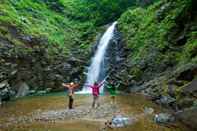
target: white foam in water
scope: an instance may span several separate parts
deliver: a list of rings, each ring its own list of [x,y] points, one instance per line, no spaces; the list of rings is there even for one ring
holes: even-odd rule
[[[93,58],[92,59],[91,64],[88,69],[87,78],[85,84],[86,85],[94,85],[92,84],[96,81],[98,81],[99,75],[102,67],[101,65],[105,55],[107,47],[114,35],[115,25],[116,27],[117,22],[114,22],[106,31],[102,37],[99,42],[99,44],[97,48],[97,50]],[[91,89],[88,87],[84,86],[82,90],[82,91],[76,93],[79,94],[87,94],[91,93]],[[103,92],[103,87],[101,87],[100,92]]]

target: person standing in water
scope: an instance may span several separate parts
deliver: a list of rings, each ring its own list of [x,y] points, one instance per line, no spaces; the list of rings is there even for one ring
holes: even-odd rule
[[[117,87],[119,86],[115,86],[112,80],[110,80],[107,84],[106,86],[111,98],[111,103],[114,104],[115,104],[115,97],[117,94]]]
[[[61,84],[66,88],[68,88],[68,95],[69,99],[68,106],[69,109],[73,109],[74,98],[73,97],[74,93],[74,89],[80,86],[78,85],[80,84],[75,84],[72,82],[67,84],[65,83]]]
[[[104,79],[102,82],[98,83],[96,82],[92,85],[86,85],[92,89],[93,100],[92,104],[92,108],[96,108],[97,105],[97,107],[100,106],[99,100],[100,90],[99,92],[100,87],[104,84]]]

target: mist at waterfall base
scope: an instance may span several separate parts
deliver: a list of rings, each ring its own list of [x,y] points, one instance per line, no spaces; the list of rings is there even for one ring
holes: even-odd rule
[[[87,85],[93,85],[95,81],[96,82],[100,82],[103,81],[106,77],[105,65],[104,60],[106,52],[107,53],[106,51],[111,39],[113,38],[116,24],[118,23],[116,22],[114,22],[106,31],[101,38],[98,45],[95,55],[92,57],[90,66],[88,68],[87,78],[83,88],[82,91],[77,92],[77,94],[90,94],[91,92],[91,88],[86,86]],[[104,90],[104,85],[100,88],[100,89],[101,94]]]

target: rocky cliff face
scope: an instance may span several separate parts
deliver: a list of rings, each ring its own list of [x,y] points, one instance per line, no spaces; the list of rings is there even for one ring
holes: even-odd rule
[[[84,75],[83,73],[85,65],[87,65],[91,54],[91,49],[92,43],[94,43],[97,32],[101,32],[103,24],[110,23],[129,7],[136,4],[136,1],[124,1],[120,0],[116,1],[107,1],[103,0],[95,2],[96,1],[66,0],[30,0],[26,1],[18,0],[1,0],[0,3],[0,83],[3,84],[6,80],[9,86],[14,93],[17,94],[21,82],[29,87],[30,92],[34,92],[37,90],[49,90],[53,91],[62,90],[60,85],[63,81],[67,82],[76,81],[83,83],[84,79]]]
[[[197,95],[197,88],[196,84],[197,78],[197,24],[197,12],[195,5],[197,4],[195,0],[161,0],[149,6],[150,7],[130,9],[121,15],[115,37],[111,42],[108,51],[110,52],[106,59],[109,65],[110,79],[120,83],[122,90],[138,92],[144,93],[157,103],[173,109],[177,112],[178,117],[188,124],[192,120],[189,116],[196,111]],[[60,2],[44,0],[40,1],[36,0],[22,1],[9,0],[9,1],[4,0],[0,2],[0,101],[8,100],[12,97],[18,95],[19,96],[41,90],[40,94],[45,92],[62,90],[61,83],[64,81],[68,82],[73,80],[83,83],[84,77],[83,73],[85,65],[89,65],[87,60],[90,58],[90,45],[95,39],[97,28],[92,21],[87,21],[81,20],[85,14],[75,15],[76,11],[70,8],[72,5],[65,7],[71,1],[65,1],[65,5]],[[146,0],[142,3],[152,3],[152,0]],[[74,21],[69,19],[73,17]],[[70,13],[74,11],[74,14]]]
[[[23,35],[19,33],[15,27],[7,27],[10,32],[12,39],[10,40],[2,36],[1,35],[0,42],[0,62],[1,60],[0,69],[0,75],[1,87],[0,94],[1,100],[7,100],[16,95],[17,95],[19,90],[21,86],[21,81],[22,81],[29,86],[29,90],[45,90],[50,88],[50,91],[58,91],[62,90],[61,83],[65,81],[67,82],[75,80],[79,82],[79,81],[83,80],[82,71],[83,73],[83,66],[87,63],[82,59],[80,59],[76,54],[74,58],[72,54],[68,56],[64,55],[63,51],[60,47],[53,45],[49,45],[46,40],[42,38],[38,38],[31,36]],[[50,48],[56,49],[58,51],[53,53],[49,52]],[[12,43],[16,41],[20,42],[22,44],[17,45],[14,43]],[[75,53],[80,50],[76,49]],[[11,32],[13,30],[16,32]],[[1,27],[6,27],[4,26],[0,26]]]
[[[0,2],[0,75],[0,99],[4,101],[16,96],[23,96],[26,94],[41,91],[45,92],[52,91],[58,91],[63,90],[61,84],[63,81],[68,82],[75,80],[76,81],[83,81],[84,77],[83,73],[84,65],[87,63],[85,58],[89,56],[89,45],[95,37],[92,35],[85,36],[90,32],[94,35],[96,29],[91,31],[92,26],[90,26],[91,22],[88,23],[84,22],[81,23],[76,21],[72,23],[70,19],[66,17],[65,11],[66,9],[64,5],[58,1],[26,1],[4,0]],[[26,88],[22,88],[24,84]]]
[[[197,48],[197,23],[197,11],[195,7],[196,1],[192,0],[164,0],[155,3],[155,4],[150,6],[146,9],[142,8],[137,8],[133,10],[129,10],[123,14],[119,20],[119,29],[123,34],[124,41],[131,50],[128,54],[127,63],[127,67],[124,68],[132,78],[132,80],[128,82],[128,90],[141,92],[149,96],[160,105],[172,108],[176,111],[185,110],[188,112],[184,114],[188,115],[191,107],[193,113],[195,109],[196,97],[197,66],[197,54],[196,56]],[[187,116],[183,116],[180,118],[185,118],[189,121],[194,121]]]
[[[104,63],[108,65],[107,74],[109,79],[113,81],[117,84],[122,84],[120,85],[124,86],[124,83],[122,83],[123,79],[127,79],[125,78],[119,77],[122,72],[120,71],[123,71],[125,67],[126,58],[128,49],[126,48],[125,44],[122,40],[122,34],[116,29],[114,33],[114,36],[110,42],[107,51],[108,52],[107,55],[105,57],[105,61]]]

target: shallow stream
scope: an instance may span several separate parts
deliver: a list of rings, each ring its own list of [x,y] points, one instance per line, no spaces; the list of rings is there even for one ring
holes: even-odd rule
[[[75,107],[72,111],[67,109],[67,103],[68,99],[65,93],[54,93],[49,95],[39,96],[31,96],[11,101],[3,105],[0,109],[0,131],[100,131],[104,127],[104,123],[118,113],[126,116],[134,118],[135,120],[132,124],[126,127],[122,128],[110,129],[105,129],[108,131],[112,130],[119,131],[190,131],[186,127],[179,123],[175,123],[168,125],[159,125],[153,122],[153,115],[157,113],[164,112],[169,112],[168,110],[164,109],[148,100],[144,96],[135,94],[127,95],[120,95],[116,97],[116,105],[110,104],[110,98],[107,96],[100,96],[100,102],[101,106],[95,109],[91,108],[92,97],[88,95],[75,95]],[[151,114],[145,114],[144,111],[145,108],[151,108],[155,111]]]

